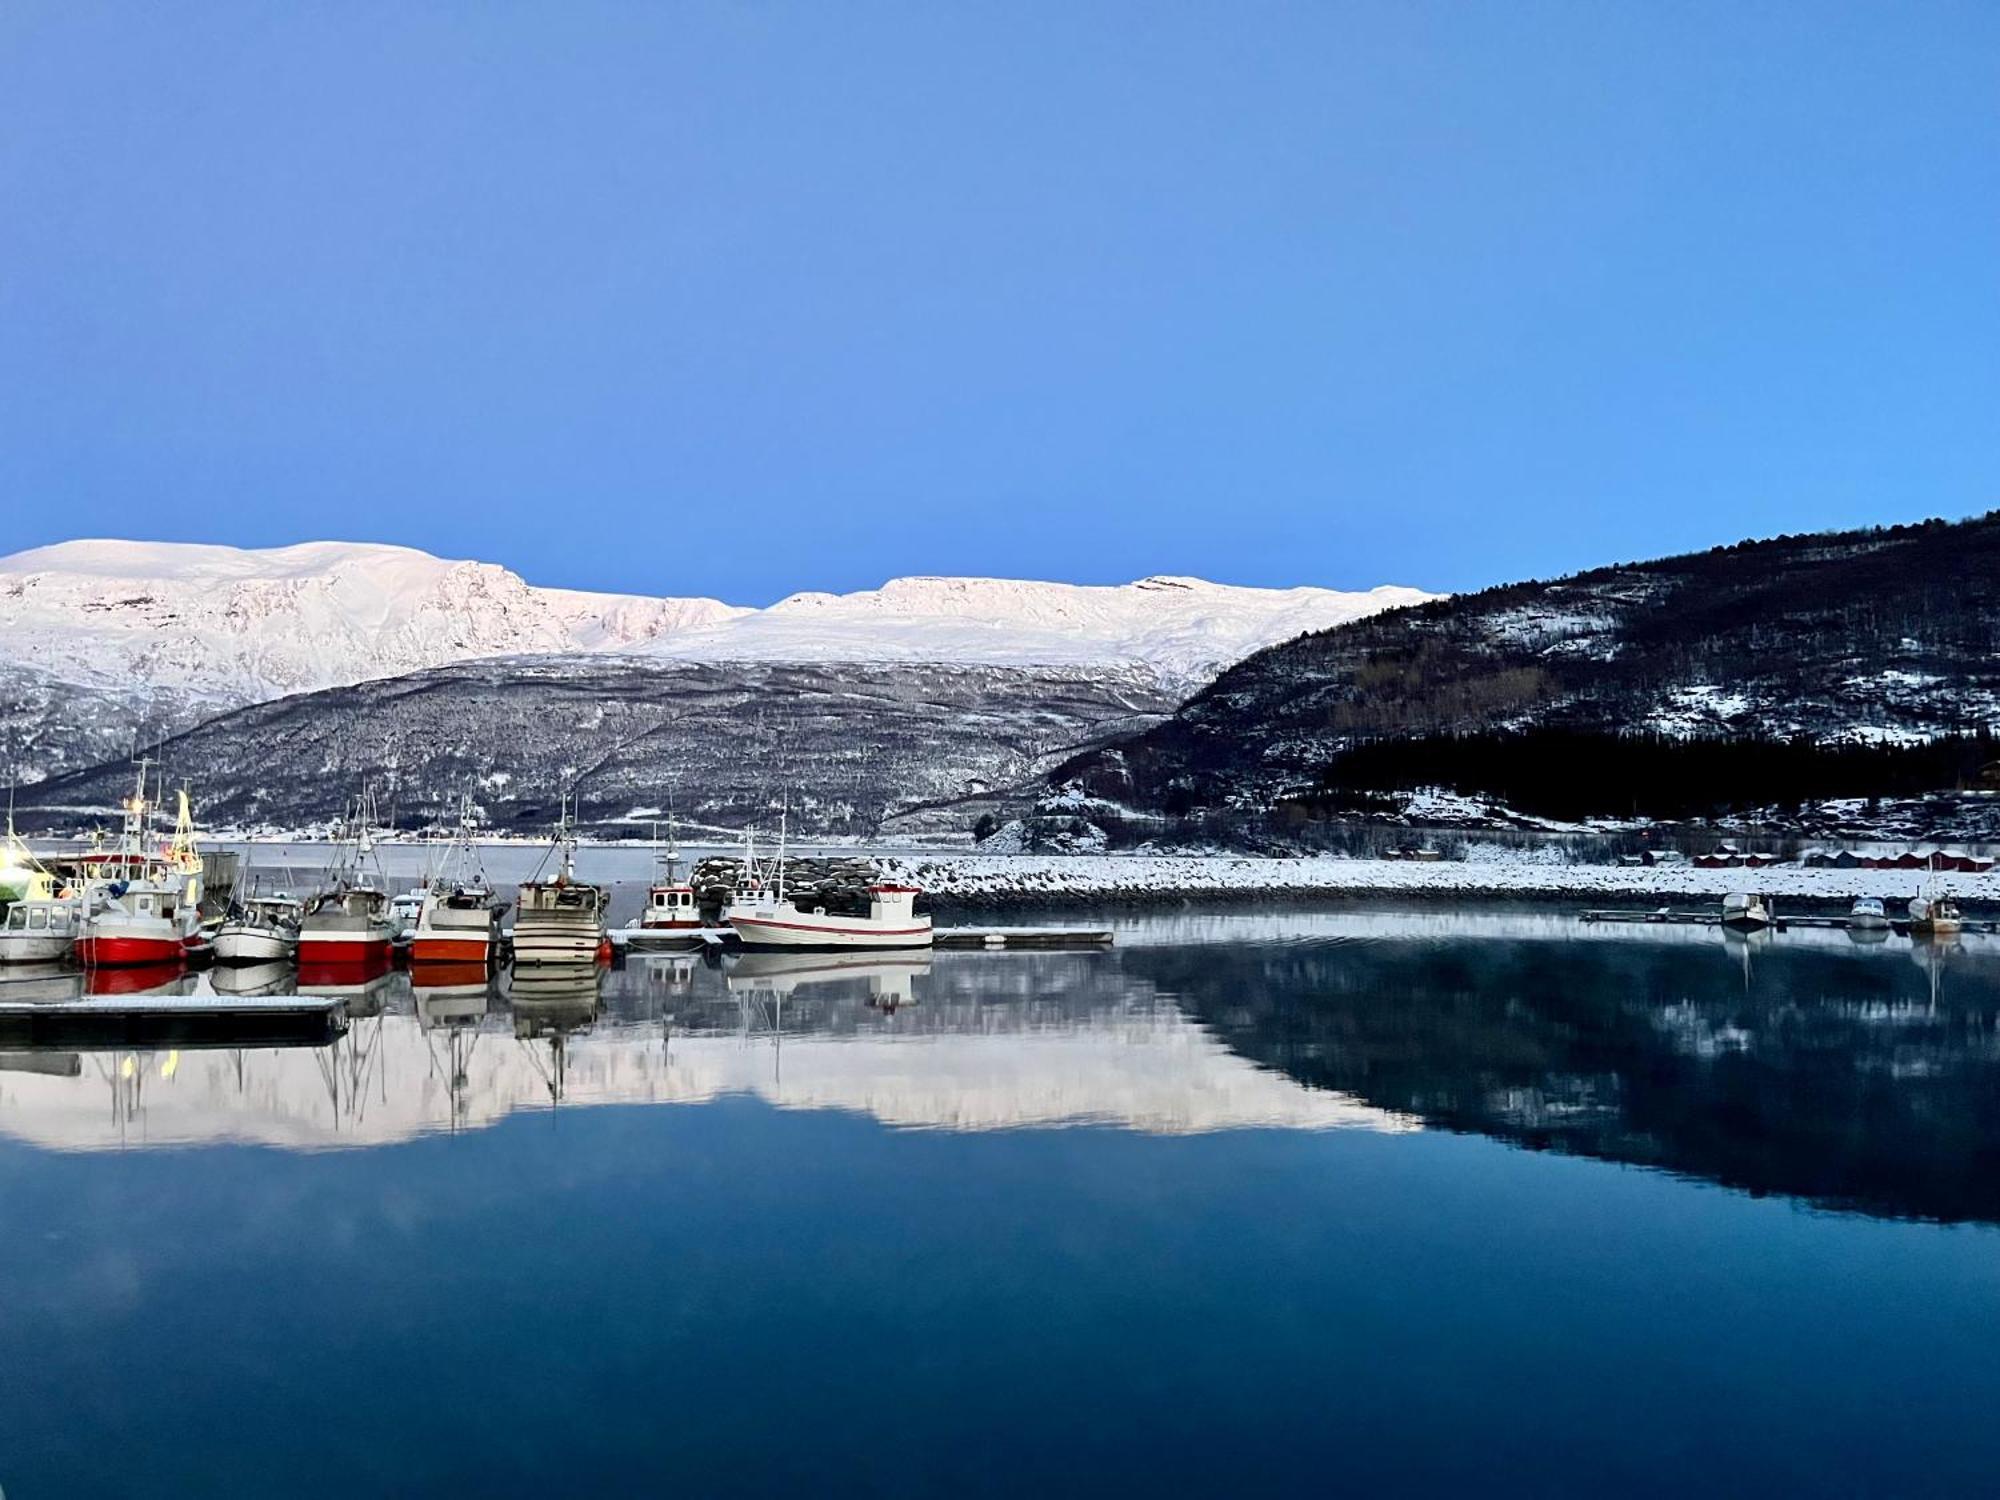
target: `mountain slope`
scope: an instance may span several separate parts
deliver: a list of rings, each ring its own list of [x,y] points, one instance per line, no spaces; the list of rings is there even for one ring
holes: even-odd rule
[[[1154,810],[1257,809],[1311,782],[1336,754],[1356,741],[1542,725],[1773,738],[1803,735],[1826,741],[1901,742],[2000,722],[2000,512],[1974,520],[1752,542],[1659,561],[1598,569],[1561,580],[1510,585],[1384,614],[1272,647],[1230,668],[1159,727],[1058,769],[1098,795]]]
[[[1130,731],[1171,711],[1175,701],[1146,669],[890,664],[678,663],[605,655],[489,659],[282,699],[222,715],[156,748],[167,777],[191,781],[204,825],[296,827],[330,820],[366,781],[404,826],[451,817],[459,795],[470,792],[489,827],[539,832],[552,820],[557,791],[575,785],[585,825],[598,832],[640,835],[671,801],[687,827],[741,828],[787,796],[795,832],[857,834],[967,828],[989,794],[1003,794],[1103,736]],[[130,779],[121,759],[21,789],[19,815],[23,827],[60,829],[111,816]]]

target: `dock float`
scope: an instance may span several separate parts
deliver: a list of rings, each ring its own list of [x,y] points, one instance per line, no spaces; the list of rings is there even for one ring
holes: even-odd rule
[[[1727,926],[1720,914],[1712,910],[1677,910],[1663,908],[1654,910],[1605,909],[1587,910],[1580,914],[1580,920],[1587,924]],[[1837,915],[1804,914],[1774,916],[1767,922],[1746,929],[1752,931],[1784,931],[1794,929],[1844,930],[1853,926],[1849,917]],[[1965,934],[1990,934],[2000,929],[2000,922],[1966,919],[1958,930]],[[1911,924],[1905,919],[1891,918],[1884,929],[1906,937],[1911,934]]]
[[[104,996],[65,1000],[0,1002],[0,1046],[241,1046],[324,1045],[345,1030],[344,1004],[339,997]]]
[[[1097,949],[1113,947],[1114,933],[1108,928],[959,927],[934,929],[933,944],[938,949],[967,950],[990,949]]]

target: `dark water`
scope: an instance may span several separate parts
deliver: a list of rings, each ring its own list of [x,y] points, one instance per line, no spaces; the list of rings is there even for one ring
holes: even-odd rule
[[[1988,1494],[2000,1448],[2000,953],[1788,934],[1749,950],[1710,935],[1578,934],[1562,919],[1290,915],[1136,923],[1111,954],[950,955],[842,975],[649,959],[579,988],[414,990],[402,974],[352,998],[349,1034],[328,1050],[12,1054],[0,1059],[0,1483],[9,1495],[1444,1493]]]

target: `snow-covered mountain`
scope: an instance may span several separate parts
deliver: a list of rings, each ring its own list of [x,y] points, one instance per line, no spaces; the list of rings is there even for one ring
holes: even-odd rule
[[[1149,668],[1168,689],[1191,691],[1221,668],[1266,645],[1434,597],[1414,588],[1384,586],[1357,593],[1307,587],[1280,590],[1227,586],[1186,577],[1155,577],[1124,585],[1096,586],[975,578],[909,577],[851,594],[797,593],[764,610],[661,636],[645,652],[690,661],[877,662],[898,661],[1019,666],[1137,666]]]
[[[412,548],[323,541],[269,550],[87,539],[0,557],[0,656],[75,685],[165,689],[223,703],[250,702],[488,656],[630,649],[676,630],[717,624],[743,612],[711,599],[658,599],[537,588],[493,563],[443,560]]]
[[[0,734],[7,773],[23,781],[125,755],[134,741],[182,731],[214,714],[250,704],[485,658],[627,654],[686,663],[901,663],[1138,671],[1162,694],[1184,695],[1221,667],[1269,643],[1428,597],[1413,588],[1253,590],[1170,577],[1111,587],[976,579],[908,578],[853,595],[797,594],[763,610],[703,598],[662,598],[538,588],[497,564],[441,559],[411,548],[332,541],[261,550],[87,539],[0,557]]]

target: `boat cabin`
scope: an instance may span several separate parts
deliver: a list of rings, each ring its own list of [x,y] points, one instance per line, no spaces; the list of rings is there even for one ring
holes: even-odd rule
[[[73,903],[60,900],[31,900],[12,903],[7,912],[4,930],[11,933],[67,933],[73,931]]]
[[[696,894],[690,886],[677,884],[651,887],[646,910],[648,921],[693,921],[697,915]]]
[[[316,896],[308,908],[312,914],[342,914],[354,917],[370,917],[380,915],[388,902],[384,892],[368,888],[342,888]]]
[[[876,920],[913,920],[913,905],[915,897],[922,893],[917,887],[882,884],[870,887],[870,918]]]
[[[604,893],[599,887],[580,883],[559,881],[524,884],[519,889],[519,909],[520,913],[539,912],[596,912],[604,905]]]

